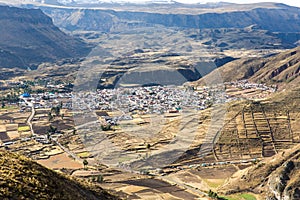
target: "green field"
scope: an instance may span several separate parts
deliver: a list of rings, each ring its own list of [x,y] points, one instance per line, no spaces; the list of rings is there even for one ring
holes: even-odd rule
[[[3,111],[8,110],[14,110],[19,108],[17,106],[13,106],[9,105],[10,106],[5,106],[4,108],[0,107],[0,110],[5,110]]]
[[[240,196],[246,200],[256,200],[256,199],[253,195],[245,193],[240,195]]]
[[[21,126],[23,127],[18,127],[18,131],[21,132],[30,131],[30,127],[28,126]]]
[[[245,193],[241,194],[231,195],[229,196],[223,197],[224,199],[229,200],[257,200],[255,196],[251,194]]]

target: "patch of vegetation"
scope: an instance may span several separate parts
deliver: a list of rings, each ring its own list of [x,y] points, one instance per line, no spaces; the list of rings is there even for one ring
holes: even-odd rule
[[[111,124],[106,124],[108,125],[101,125],[101,127],[102,131],[108,131],[112,130],[112,128]]]
[[[83,153],[78,153],[77,156],[79,156],[81,158],[87,158],[92,155],[88,152],[81,152]]]
[[[219,197],[217,193],[212,191],[213,190],[209,190],[208,195],[210,198],[217,200],[228,200],[225,198],[220,196]]]
[[[1,105],[0,110],[13,110],[18,109],[18,107],[13,105],[4,105],[4,106],[3,108]]]
[[[103,175],[99,174],[101,175],[92,176],[91,179],[92,182],[96,182],[100,183],[104,182],[104,178]]]
[[[256,198],[252,195],[248,193],[245,193],[241,194],[237,194],[224,197],[221,197],[222,199],[227,200],[256,200]]]
[[[205,180],[205,181],[208,185],[210,188],[217,188],[222,185],[224,184],[225,180],[226,179],[223,179],[219,181],[210,181],[206,179]]]
[[[21,126],[23,127],[18,127],[18,131],[21,132],[30,131],[30,127],[28,126]]]
[[[256,199],[253,195],[246,193],[239,195],[246,200],[256,200]]]

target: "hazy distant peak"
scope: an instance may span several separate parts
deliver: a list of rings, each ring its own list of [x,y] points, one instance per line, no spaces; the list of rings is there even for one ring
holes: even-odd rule
[[[67,5],[74,4],[95,4],[110,3],[115,4],[113,3],[122,4],[128,4],[126,3],[135,4],[173,4],[178,2],[171,0],[130,0],[132,1],[124,0],[35,0],[33,1],[42,3],[51,4],[63,4]]]

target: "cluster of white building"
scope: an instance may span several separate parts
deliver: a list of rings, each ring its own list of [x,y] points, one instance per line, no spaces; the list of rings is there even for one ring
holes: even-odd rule
[[[99,90],[95,92],[81,92],[73,95],[73,107],[80,110],[91,110],[95,109],[106,110],[119,110],[125,113],[130,113],[137,112],[145,114],[175,112],[179,112],[185,109],[191,109],[202,110],[207,108],[208,106],[217,101],[218,103],[228,101],[225,91],[206,89],[200,91],[196,91],[184,87],[170,86],[154,86],[150,87],[121,88],[113,89],[109,89]]]
[[[166,113],[175,113],[184,110],[203,110],[214,104],[223,103],[234,100],[235,97],[231,97],[226,94],[224,85],[228,85],[244,89],[248,89],[253,88],[272,92],[276,91],[276,86],[269,87],[263,84],[251,83],[245,80],[242,81],[230,82],[223,85],[219,85],[211,87],[202,87],[195,90],[194,88],[174,86],[157,86],[125,88],[105,89],[93,91],[62,93],[51,93],[47,92],[38,94],[31,94],[28,98],[34,104],[35,108],[50,108],[58,104],[64,99],[63,108],[84,111],[96,110],[113,111],[122,111],[124,115],[130,113],[151,114],[155,113],[159,114]]]
[[[69,99],[69,101],[63,103],[63,108],[72,109],[71,98],[72,100],[72,94],[70,93],[56,93],[46,92],[42,93],[32,94],[25,93],[20,96],[20,99],[19,106],[27,106],[25,102],[21,99],[26,98],[26,100],[32,103],[33,103],[35,109],[48,109],[59,104],[60,103],[62,99]]]
[[[230,85],[238,88],[245,89],[256,89],[264,91],[276,92],[277,88],[277,85],[268,86],[264,84],[256,83],[252,83],[247,80],[238,80],[240,81],[236,81],[225,83],[225,85]]]

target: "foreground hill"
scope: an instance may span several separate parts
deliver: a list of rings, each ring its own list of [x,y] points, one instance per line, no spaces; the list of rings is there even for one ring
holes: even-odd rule
[[[4,151],[0,150],[0,155],[0,199],[51,199],[64,200],[71,199],[69,200],[79,199],[81,200],[118,199],[100,188],[94,191],[79,183],[44,167],[22,156]]]
[[[228,63],[207,75],[205,78],[207,79],[211,79],[218,73],[220,73],[222,77],[224,82],[228,82],[237,80],[248,79],[254,82],[264,83],[269,84],[277,84],[282,88],[287,88],[293,86],[298,86],[300,82],[300,47],[269,57],[265,58],[247,58],[236,60],[232,62]],[[200,79],[196,84],[204,84],[204,79]]]
[[[41,62],[49,62],[67,58],[75,58],[84,56],[89,52],[89,48],[82,41],[75,39],[59,30],[52,22],[51,18],[45,15],[41,10],[33,9],[23,9],[5,6],[0,6],[0,28],[1,32],[0,39],[0,67],[10,68],[17,67],[27,69],[28,67],[33,68]]]

